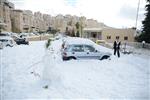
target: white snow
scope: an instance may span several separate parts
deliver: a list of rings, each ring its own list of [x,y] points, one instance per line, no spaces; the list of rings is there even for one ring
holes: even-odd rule
[[[101,60],[103,61],[95,60],[80,60],[62,61],[60,52],[61,48],[61,43],[62,43],[61,39],[53,42],[48,50],[45,49],[45,41],[39,42],[32,42],[29,46],[25,45],[21,45],[10,48],[10,47],[0,50],[1,54],[1,76],[2,80],[1,89],[0,88],[2,100],[38,100],[61,99],[105,99],[118,100],[122,99],[127,100],[148,100],[150,92],[150,82],[149,84],[150,79],[149,74],[150,76],[150,56],[146,55],[140,55],[136,54],[124,55],[122,53],[120,59],[115,56],[111,56],[111,60]],[[103,50],[108,48],[100,47],[102,51]],[[48,86],[48,89],[43,87]],[[109,51],[113,52],[110,48]]]

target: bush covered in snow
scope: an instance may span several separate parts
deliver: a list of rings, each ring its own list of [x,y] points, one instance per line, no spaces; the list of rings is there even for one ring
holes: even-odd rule
[[[48,39],[46,43],[46,48],[48,48],[49,47],[51,43],[51,39]]]

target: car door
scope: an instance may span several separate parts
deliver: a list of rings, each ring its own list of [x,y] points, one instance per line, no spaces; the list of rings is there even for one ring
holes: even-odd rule
[[[86,55],[86,58],[91,59],[99,59],[100,56],[98,51],[91,45],[84,45],[84,51]]]
[[[84,56],[84,52],[83,45],[74,45],[72,46],[71,55],[73,56],[77,58],[77,59],[81,59],[84,58],[85,54]]]

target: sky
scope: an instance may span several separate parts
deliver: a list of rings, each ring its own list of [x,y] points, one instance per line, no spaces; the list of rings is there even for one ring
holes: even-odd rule
[[[51,14],[49,15],[55,16],[58,14],[66,15],[67,14],[75,15],[80,16],[84,16],[89,19],[91,18],[103,23],[107,25],[108,26],[118,28],[126,28],[135,27],[137,10],[139,0],[9,0],[9,1],[14,3],[16,9],[29,10],[33,11],[34,12],[39,11],[42,13]],[[141,29],[142,25],[142,20],[144,20],[145,16],[144,17],[145,11],[146,0],[140,0],[140,6],[138,16],[138,20],[137,25],[138,29]]]

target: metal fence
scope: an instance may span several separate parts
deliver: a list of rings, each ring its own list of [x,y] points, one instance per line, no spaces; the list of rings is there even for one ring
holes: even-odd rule
[[[150,44],[149,43],[145,43],[133,42],[122,42],[122,45],[125,45],[130,46],[136,48],[143,49],[141,48],[145,49],[149,49],[150,51]]]
[[[122,42],[121,45],[121,49],[120,49],[122,53],[128,54],[132,53],[141,54],[149,55],[150,57],[150,44],[146,43],[143,45],[142,43],[134,42]],[[104,44],[102,45],[108,48],[113,49],[113,43],[105,43],[107,44]]]

